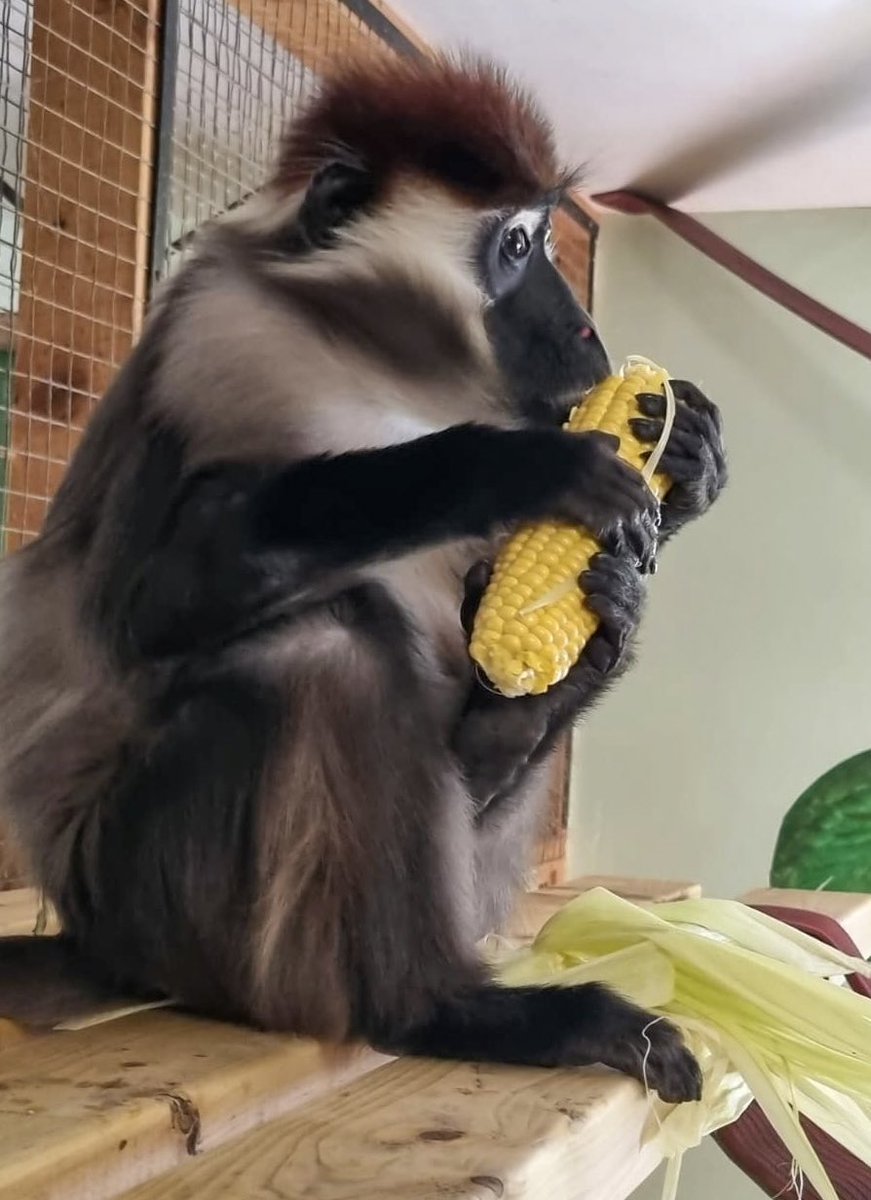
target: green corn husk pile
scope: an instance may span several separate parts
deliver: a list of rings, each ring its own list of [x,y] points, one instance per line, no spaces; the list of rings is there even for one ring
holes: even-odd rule
[[[846,974],[871,975],[870,967],[735,901],[685,900],[643,908],[596,888],[570,902],[548,921],[530,947],[512,951],[496,940],[487,948],[502,984],[578,984],[597,980],[680,1027],[705,1076],[702,1101],[668,1106],[653,1093],[646,1135],[669,1161],[663,1200],[675,1200],[682,1155],[706,1134],[737,1119],[755,1098],[793,1157],[796,1171],[805,1175],[825,1200],[839,1199],[798,1120],[801,1113],[871,1167],[871,1002],[845,986]]]

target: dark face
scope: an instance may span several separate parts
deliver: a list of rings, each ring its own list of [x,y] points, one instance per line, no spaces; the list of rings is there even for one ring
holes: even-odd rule
[[[590,318],[576,301],[568,285],[551,260],[549,215],[545,209],[517,212],[488,226],[480,248],[480,273],[491,302],[485,312],[484,321],[512,406],[529,423],[552,425],[563,421],[579,394],[608,375],[608,357]]]

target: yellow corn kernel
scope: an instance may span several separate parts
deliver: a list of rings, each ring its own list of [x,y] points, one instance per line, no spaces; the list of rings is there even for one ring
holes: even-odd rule
[[[569,673],[600,620],[586,605],[578,580],[600,548],[597,539],[584,529],[565,523],[544,522],[521,527],[502,547],[476,616],[469,651],[495,688],[508,697],[543,693]],[[642,393],[664,392],[669,373],[645,360],[628,359],[620,371],[592,389],[573,410],[564,428],[571,432],[603,431],[620,437],[619,456],[640,471],[651,444],[638,441],[628,422],[639,414],[636,397]],[[657,471],[648,482],[660,500],[672,481]]]

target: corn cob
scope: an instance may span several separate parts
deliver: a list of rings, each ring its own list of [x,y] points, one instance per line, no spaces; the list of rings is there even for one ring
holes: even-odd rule
[[[601,547],[595,537],[585,530],[566,523],[544,522],[521,527],[501,549],[475,618],[469,653],[491,682],[506,697],[542,693],[568,675],[600,620],[586,605],[578,580]],[[572,411],[564,427],[569,432],[602,431],[620,436],[619,457],[644,472],[652,489],[661,499],[671,482],[654,468],[669,433],[669,421],[647,467],[642,456],[652,448],[635,438],[628,421],[639,414],[636,397],[642,393],[669,392],[667,372],[644,359],[629,358],[620,371],[592,389]]]

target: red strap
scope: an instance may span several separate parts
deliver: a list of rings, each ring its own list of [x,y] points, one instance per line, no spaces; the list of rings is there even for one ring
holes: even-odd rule
[[[657,201],[629,191],[620,190],[592,196],[596,203],[626,214],[650,214],[685,241],[765,295],[815,327],[867,359],[871,359],[871,333],[790,284],[727,242],[694,218]]]

